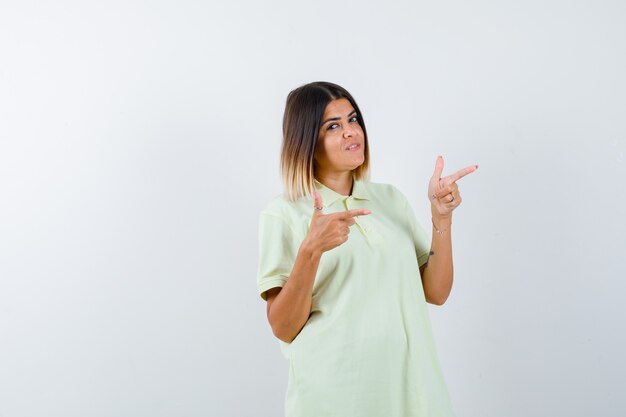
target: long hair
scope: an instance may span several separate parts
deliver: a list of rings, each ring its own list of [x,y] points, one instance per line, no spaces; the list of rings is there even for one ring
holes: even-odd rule
[[[283,120],[283,139],[280,162],[280,168],[285,197],[292,202],[304,196],[312,196],[314,191],[314,156],[322,120],[326,107],[331,100],[342,98],[346,98],[352,105],[356,111],[357,120],[364,133],[364,162],[354,170],[353,174],[355,179],[369,180],[369,150],[367,134],[362,114],[356,102],[350,93],[340,86],[329,82],[319,81],[303,85],[295,89],[288,94]]]

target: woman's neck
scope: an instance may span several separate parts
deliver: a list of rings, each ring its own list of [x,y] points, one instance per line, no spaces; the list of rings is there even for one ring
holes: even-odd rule
[[[340,194],[346,196],[351,195],[353,186],[353,174],[352,170],[347,172],[329,173],[317,173],[315,176],[316,179],[327,187]]]

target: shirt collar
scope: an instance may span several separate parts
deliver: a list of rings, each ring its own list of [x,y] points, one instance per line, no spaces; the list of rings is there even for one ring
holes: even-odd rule
[[[338,200],[347,198],[349,196],[344,196],[329,188],[314,178],[314,182],[315,188],[320,194],[322,198],[324,207],[329,207]],[[370,197],[364,180],[357,180],[353,175],[353,187],[351,196],[355,199],[369,200]]]

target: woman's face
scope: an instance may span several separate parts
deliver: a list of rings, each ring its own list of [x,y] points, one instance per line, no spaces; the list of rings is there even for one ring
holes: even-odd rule
[[[363,131],[357,120],[356,112],[348,99],[341,98],[330,101],[325,110],[315,151],[314,157],[317,169],[326,172],[350,171],[355,169],[366,161],[364,150],[365,144]]]

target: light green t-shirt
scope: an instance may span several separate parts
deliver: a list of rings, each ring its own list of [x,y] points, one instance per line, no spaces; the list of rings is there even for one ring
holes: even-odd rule
[[[372,214],[356,217],[346,242],[322,255],[314,282],[310,318],[291,344],[278,340],[281,350],[290,363],[285,405],[285,417],[453,417],[454,413],[437,355],[421,280],[419,267],[427,262],[430,250],[430,239],[419,224],[406,197],[393,185],[355,180],[351,196],[343,196],[315,180],[315,187],[323,198],[324,214],[359,208],[368,208]],[[281,194],[270,201],[260,215],[259,228],[259,258],[257,282],[259,294],[265,299],[265,291],[274,287],[282,287],[287,281],[300,245],[308,231],[314,207],[313,197],[302,198],[295,202],[288,202]]]

